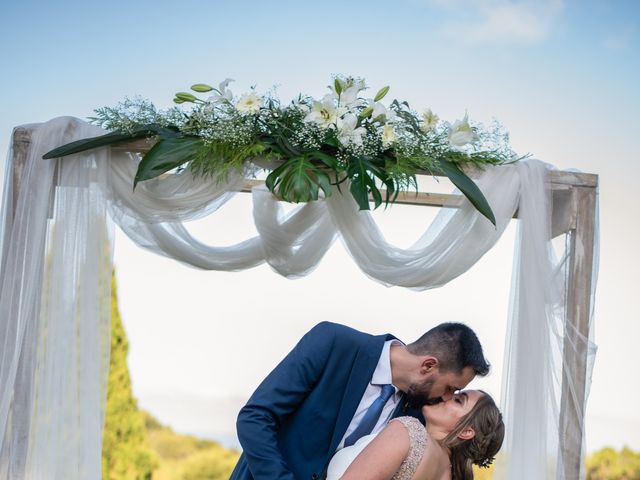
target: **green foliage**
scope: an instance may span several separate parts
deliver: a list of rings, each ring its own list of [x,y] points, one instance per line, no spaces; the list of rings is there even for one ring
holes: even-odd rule
[[[476,208],[481,213],[495,225],[496,223],[495,217],[485,197],[477,186],[456,164],[446,161],[441,161],[439,165],[441,169],[458,189],[463,193]]]
[[[182,473],[181,480],[227,480],[229,477],[238,459],[236,455],[228,451],[221,452],[216,449],[211,448],[199,452],[193,455],[186,460],[182,469]]]
[[[100,147],[118,144],[131,141],[154,136],[158,134],[156,126],[150,125],[144,125],[130,132],[119,130],[101,136],[78,140],[54,149],[46,153],[42,159],[49,159],[61,157],[89,150]]]
[[[382,204],[382,195],[376,184],[376,179],[386,186],[387,200],[396,193],[396,187],[393,178],[389,177],[387,173],[376,159],[364,157],[355,157],[348,163],[347,174],[351,180],[350,191],[353,197],[359,205],[360,210],[369,210],[369,195],[371,194],[376,208]]]
[[[108,394],[103,439],[102,476],[103,480],[150,480],[154,469],[157,465],[157,457],[145,446],[145,429],[144,422],[131,391],[131,384],[126,359],[128,352],[128,344],[118,309],[115,279],[112,279],[111,318],[112,323],[110,367],[108,383]]]
[[[241,171],[245,162],[249,159],[262,155],[266,148],[262,143],[253,143],[241,146],[234,145],[228,142],[205,142],[200,149],[191,157],[189,167],[195,176],[212,177],[217,181],[222,182],[227,181],[230,171],[234,170]]]
[[[325,196],[331,195],[330,178],[326,171],[314,165],[308,155],[303,155],[298,157],[291,157],[269,174],[265,183],[268,189],[275,193],[281,198],[286,201],[295,203],[312,201],[318,199],[319,189],[323,190]]]
[[[587,480],[640,480],[640,452],[635,452],[625,447],[619,452],[611,448],[605,448],[594,453],[587,458]]]
[[[156,454],[160,460],[159,468],[153,473],[153,480],[224,480],[228,479],[239,457],[238,452],[224,448],[215,442],[201,439],[193,436],[178,434],[168,427],[161,425],[156,419],[146,412],[142,412],[147,430],[147,444]]]
[[[202,140],[195,137],[179,137],[175,138],[167,138],[159,140],[147,153],[139,164],[134,181],[134,189],[138,182],[154,178],[187,162],[199,151],[203,144]]]

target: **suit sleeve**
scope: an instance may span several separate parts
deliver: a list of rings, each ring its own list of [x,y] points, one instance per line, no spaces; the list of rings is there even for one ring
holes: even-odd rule
[[[295,480],[278,447],[277,432],[284,419],[296,410],[316,384],[326,365],[333,347],[335,336],[335,325],[324,321],[311,329],[273,371],[263,381],[240,412],[237,421],[237,433],[245,455],[249,469],[255,480]]]

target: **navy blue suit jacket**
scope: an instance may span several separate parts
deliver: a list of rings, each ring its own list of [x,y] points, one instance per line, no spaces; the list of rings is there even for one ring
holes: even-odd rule
[[[311,329],[260,385],[240,412],[237,421],[237,430],[243,453],[231,476],[231,480],[307,480],[321,478],[328,463],[345,433],[377,365],[384,343],[396,337],[389,335],[372,336],[338,324],[323,322]]]

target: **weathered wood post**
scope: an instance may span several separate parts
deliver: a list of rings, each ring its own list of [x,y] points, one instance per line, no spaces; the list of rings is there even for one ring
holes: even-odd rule
[[[569,265],[566,306],[565,335],[563,353],[563,369],[561,402],[560,406],[559,445],[562,453],[563,463],[562,467],[565,480],[576,480],[583,478],[584,468],[582,449],[584,438],[586,397],[587,369],[590,324],[593,301],[592,297],[597,207],[597,190],[598,178],[594,174],[589,185],[577,185],[572,187],[572,204],[575,217],[575,225],[569,232]]]

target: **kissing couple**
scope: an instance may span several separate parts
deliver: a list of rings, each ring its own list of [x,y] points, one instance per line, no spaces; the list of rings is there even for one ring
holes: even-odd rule
[[[414,342],[406,345],[391,335],[370,335],[339,324],[323,322],[311,329],[260,385],[237,416],[237,434],[244,451],[229,480],[460,480],[473,479],[472,465],[488,466],[502,445],[505,429],[501,414],[492,398],[480,390],[463,390],[476,375],[485,376],[490,370],[476,334],[463,323],[445,323],[434,327]]]

